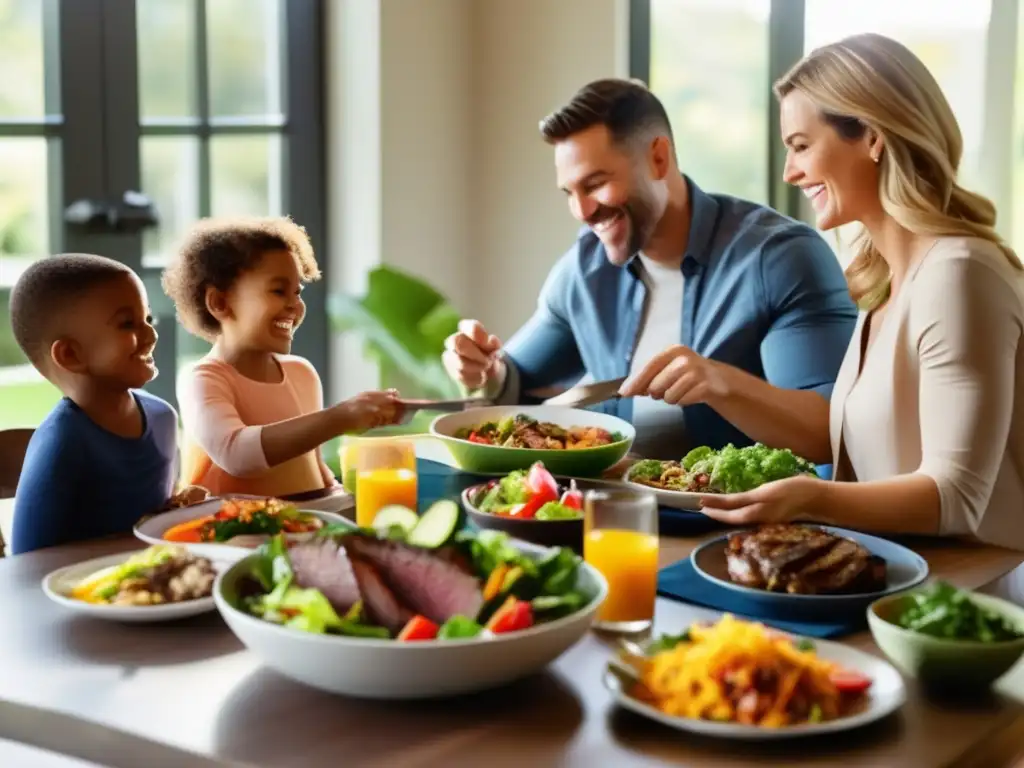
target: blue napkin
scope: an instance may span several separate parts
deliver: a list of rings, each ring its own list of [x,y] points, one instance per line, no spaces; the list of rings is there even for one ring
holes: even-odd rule
[[[866,621],[863,610],[848,617],[832,616],[826,619],[798,621],[776,617],[770,609],[742,594],[717,585],[703,578],[698,574],[690,560],[685,558],[659,571],[658,582],[658,595],[713,609],[731,613],[739,617],[756,620],[783,631],[797,635],[821,638],[833,638],[857,632],[864,628]]]

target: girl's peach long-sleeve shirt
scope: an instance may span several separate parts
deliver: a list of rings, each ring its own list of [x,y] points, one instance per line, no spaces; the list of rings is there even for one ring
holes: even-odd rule
[[[314,412],[323,409],[322,386],[317,372],[307,360],[294,356],[275,356],[283,375],[279,383],[265,383],[248,378],[212,353],[181,374],[178,384],[178,396],[184,431],[182,454],[182,482],[206,487],[214,494],[245,494],[281,496],[325,488],[335,484],[335,478],[317,449],[272,467],[268,465],[262,444],[263,426]]]

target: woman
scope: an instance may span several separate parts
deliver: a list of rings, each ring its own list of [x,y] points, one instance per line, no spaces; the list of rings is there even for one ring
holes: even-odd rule
[[[751,492],[717,498],[704,506],[706,514],[729,523],[813,520],[879,532],[962,535],[1024,550],[1024,277],[1018,257],[994,232],[994,205],[956,183],[963,141],[951,108],[927,68],[904,45],[875,34],[854,36],[812,52],[775,85],[787,155],[784,179],[804,191],[823,231],[857,220],[865,226],[858,252],[846,272],[851,292],[862,311],[829,403],[814,393],[782,390],[712,363],[701,364],[693,383],[703,399],[755,440],[788,447],[819,463],[833,462],[839,482],[802,477],[765,485]]]

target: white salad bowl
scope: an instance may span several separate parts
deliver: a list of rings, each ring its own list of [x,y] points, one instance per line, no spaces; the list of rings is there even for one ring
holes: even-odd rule
[[[268,667],[295,681],[336,694],[373,699],[421,699],[469,693],[507,684],[542,670],[585,635],[607,593],[607,583],[598,571],[582,561],[578,567],[577,588],[592,599],[583,607],[570,615],[520,631],[474,638],[408,642],[311,633],[262,620],[238,607],[240,584],[259,555],[255,554],[239,561],[218,575],[213,591],[217,608],[238,639]],[[536,560],[551,551],[547,548],[516,541],[514,546]]]

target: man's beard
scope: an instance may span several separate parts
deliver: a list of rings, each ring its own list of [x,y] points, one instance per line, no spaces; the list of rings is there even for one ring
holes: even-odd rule
[[[646,224],[650,215],[649,207],[639,198],[631,198],[623,206],[615,207],[601,205],[587,223],[592,229],[604,221],[619,214],[623,216],[627,230],[626,252],[623,263],[642,250],[646,242],[648,235]]]

